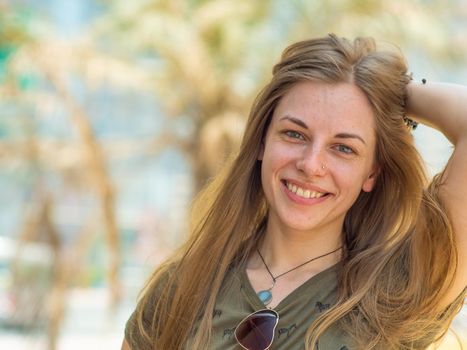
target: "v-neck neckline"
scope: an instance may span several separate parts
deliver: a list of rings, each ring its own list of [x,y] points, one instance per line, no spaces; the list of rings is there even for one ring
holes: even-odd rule
[[[291,300],[296,299],[297,295],[300,295],[300,292],[305,289],[308,289],[310,285],[316,284],[328,275],[338,269],[341,263],[340,261],[329,267],[314,275],[300,285],[291,292],[280,301],[273,309],[277,311],[281,310],[284,306],[289,304]],[[256,291],[253,287],[246,271],[246,267],[241,268],[241,276],[242,284],[245,289],[244,292],[246,297],[258,308],[268,308],[259,298]]]

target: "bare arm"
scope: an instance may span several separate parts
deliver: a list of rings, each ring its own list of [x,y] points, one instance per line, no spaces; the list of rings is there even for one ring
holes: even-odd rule
[[[458,268],[452,288],[442,301],[440,306],[445,307],[454,300],[465,287],[467,283],[467,87],[452,84],[428,83],[426,85],[410,83],[408,87],[408,99],[407,110],[410,116],[417,120],[442,132],[445,136],[455,147],[454,151],[448,162],[444,176],[444,184],[440,190],[440,195],[451,217],[458,248]]]
[[[127,339],[124,339],[122,345],[121,350],[131,350],[131,348],[126,340]]]
[[[428,83],[425,85],[417,83],[410,83],[408,86],[408,101],[407,109],[410,115],[419,121],[442,132],[449,140],[456,147],[459,140],[467,137],[467,87],[453,84],[437,83]]]

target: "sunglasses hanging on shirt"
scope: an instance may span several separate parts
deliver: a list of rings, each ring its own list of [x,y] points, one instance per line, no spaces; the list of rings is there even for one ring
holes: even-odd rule
[[[249,350],[268,350],[272,344],[274,338],[275,330],[279,320],[279,315],[275,310],[269,309],[262,309],[251,314],[244,318],[237,326],[234,333],[238,344],[243,348]]]

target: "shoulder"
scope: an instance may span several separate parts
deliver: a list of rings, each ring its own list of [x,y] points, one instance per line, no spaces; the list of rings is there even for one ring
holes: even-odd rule
[[[128,320],[125,327],[125,340],[130,348],[144,350],[153,348],[151,340],[153,333],[154,317],[161,298],[167,298],[167,293],[166,289],[171,278],[176,268],[176,265],[167,265],[157,269],[147,282],[141,293],[139,300],[135,309]]]

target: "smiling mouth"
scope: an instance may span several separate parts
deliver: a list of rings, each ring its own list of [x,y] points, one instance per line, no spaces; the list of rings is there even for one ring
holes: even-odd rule
[[[291,192],[302,198],[308,199],[313,198],[320,198],[329,194],[330,193],[325,193],[302,188],[294,184],[288,182],[284,180],[283,182],[290,192]]]

